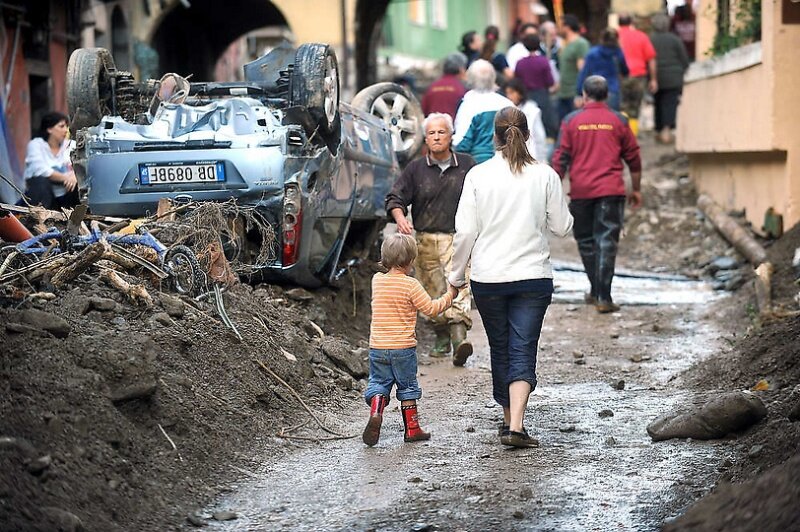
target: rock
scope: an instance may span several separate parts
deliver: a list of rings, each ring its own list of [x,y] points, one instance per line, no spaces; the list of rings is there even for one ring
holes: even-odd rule
[[[342,375],[336,379],[336,382],[339,387],[347,391],[352,390],[353,386],[353,379],[346,375]]]
[[[618,339],[620,336],[621,335],[617,332],[614,332],[610,334],[610,338],[614,339]]]
[[[521,511],[518,510],[513,513],[513,517],[516,519],[523,519],[524,517],[524,513]]]
[[[169,316],[173,318],[180,318],[184,317],[186,304],[180,298],[164,293],[162,293],[159,299],[162,307]]]
[[[45,455],[28,463],[27,468],[28,472],[36,476],[41,475],[52,463],[52,457],[49,455]]]
[[[563,433],[570,433],[575,432],[576,428],[574,425],[562,425],[558,427],[558,430]]]
[[[54,525],[52,529],[61,532],[83,532],[85,528],[81,520],[77,515],[62,509],[54,507],[42,507],[40,510],[42,514],[46,517],[48,521]]]
[[[420,477],[413,477],[408,480],[409,483],[419,483],[423,482],[423,479]]]
[[[208,522],[206,520],[195,514],[189,514],[186,519],[188,523],[195,527],[203,527],[208,525]]]
[[[212,514],[213,519],[219,521],[228,521],[237,519],[238,515],[234,512],[230,511],[217,511]]]
[[[762,445],[758,444],[751,447],[748,452],[748,457],[752,458],[756,456],[761,452],[764,447],[764,445]]]
[[[136,399],[145,399],[154,395],[158,388],[158,382],[154,380],[148,381],[137,382],[118,387],[112,390],[109,395],[111,401],[116,404]]]
[[[58,338],[67,338],[72,328],[66,320],[54,314],[35,309],[26,309],[17,315],[19,322],[30,326],[40,330],[46,331]]]
[[[619,379],[611,382],[610,385],[613,389],[618,390],[624,390],[625,386],[625,382],[623,379]]]
[[[314,299],[314,295],[305,289],[299,287],[288,290],[284,293],[284,296],[289,299],[300,302],[306,302]]]
[[[584,358],[574,359],[574,364],[579,365],[585,365],[586,363],[586,359]]]
[[[613,417],[614,415],[613,411],[609,409],[603,409],[597,415],[601,418],[606,418]]]
[[[606,438],[605,443],[608,446],[613,446],[617,444],[617,442],[615,438],[610,436]]]
[[[344,370],[354,378],[359,379],[368,376],[369,372],[368,362],[364,360],[359,350],[355,354],[349,344],[340,339],[333,337],[325,337],[322,342],[322,349],[324,354],[338,367]]]
[[[584,358],[584,354],[582,352],[578,351],[573,351],[572,355],[574,359]]]
[[[117,306],[117,302],[113,299],[100,297],[89,297],[88,304],[89,310],[95,310],[101,312],[110,312],[115,310]]]
[[[647,431],[654,442],[675,438],[690,438],[704,440],[720,438],[730,433],[741,431],[758,422],[767,415],[767,411],[761,399],[749,392],[742,391],[723,394],[715,397],[703,405],[695,406],[684,406],[657,418],[647,426]]]
[[[160,325],[169,327],[175,324],[174,320],[165,312],[160,312],[152,315],[152,320]]]
[[[787,415],[788,418],[793,421],[800,421],[800,400],[798,400],[790,410]]]
[[[473,433],[475,432],[475,428],[472,426],[470,426],[465,429],[465,432],[469,433]]]
[[[730,257],[723,256],[714,258],[708,266],[710,271],[729,270],[733,270],[739,268],[739,263],[734,259]]]
[[[416,523],[412,526],[410,530],[413,532],[428,532],[432,530],[433,529],[432,525],[431,525],[427,523],[423,523],[419,522],[421,523]]]

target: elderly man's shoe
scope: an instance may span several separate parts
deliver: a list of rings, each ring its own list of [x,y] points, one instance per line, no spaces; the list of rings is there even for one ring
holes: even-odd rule
[[[619,311],[621,307],[618,305],[610,301],[598,301],[595,305],[597,312],[603,314],[607,313],[611,313]]]
[[[467,329],[466,324],[461,322],[450,325],[450,335],[453,345],[454,352],[453,363],[456,366],[464,366],[467,360],[473,353],[473,346],[467,339]]]

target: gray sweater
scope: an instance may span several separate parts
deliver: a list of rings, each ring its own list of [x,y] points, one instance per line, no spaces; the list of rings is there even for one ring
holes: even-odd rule
[[[669,32],[656,32],[651,35],[650,38],[656,52],[657,70],[657,81],[660,89],[672,89],[681,88],[683,84],[683,76],[689,64],[689,59],[684,45],[677,35]]]

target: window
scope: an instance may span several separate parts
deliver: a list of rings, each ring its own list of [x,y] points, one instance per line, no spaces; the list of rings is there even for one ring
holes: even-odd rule
[[[426,25],[426,0],[412,0],[408,2],[408,16],[411,23],[422,25]]]
[[[431,26],[440,29],[447,29],[447,0],[431,0]]]

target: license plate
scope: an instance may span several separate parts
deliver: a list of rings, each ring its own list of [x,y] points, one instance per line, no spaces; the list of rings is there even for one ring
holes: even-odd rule
[[[224,163],[216,161],[180,163],[171,163],[163,164],[155,163],[139,164],[140,183],[144,185],[178,184],[183,183],[195,183],[226,182]]]

